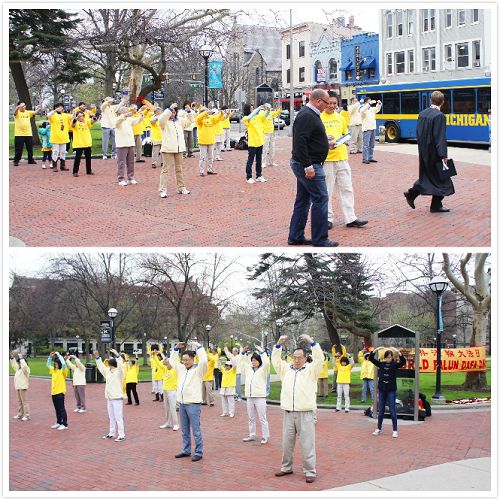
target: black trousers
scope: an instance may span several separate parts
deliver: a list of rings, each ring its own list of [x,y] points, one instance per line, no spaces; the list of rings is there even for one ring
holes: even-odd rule
[[[260,177],[262,174],[262,161],[263,146],[257,147],[248,147],[248,158],[246,166],[246,176],[247,180],[252,178],[252,167],[254,159],[255,157],[256,161],[256,177]]]
[[[221,387],[222,379],[222,371],[217,368],[215,368],[214,371],[214,380],[215,390],[217,390]]]
[[[135,403],[139,404],[139,400],[136,388],[138,384],[134,382],[130,382],[126,384],[126,393],[127,395],[128,403],[132,404],[132,392],[134,396]]]
[[[83,153],[85,157],[86,169],[86,173],[89,174],[91,173],[91,146],[86,148],[74,148],[75,158],[73,168],[73,173],[78,173],[80,163]]]
[[[443,196],[439,196],[433,195],[432,198],[430,208],[433,209],[438,209],[442,207],[442,201],[444,198]],[[413,201],[421,194],[419,190],[414,187],[412,187],[408,190],[409,196]]]
[[[33,136],[15,136],[14,142],[15,154],[14,159],[14,163],[18,163],[21,160],[24,146],[25,145],[27,150],[28,158],[28,162],[34,161],[33,156]]]
[[[62,425],[67,426],[67,414],[65,408],[65,393],[59,393],[61,394],[52,395],[52,399],[53,403],[56,413],[57,423]]]
[[[68,131],[69,138],[69,142],[66,145],[66,151],[69,152],[71,148],[73,137],[73,133],[72,131]]]

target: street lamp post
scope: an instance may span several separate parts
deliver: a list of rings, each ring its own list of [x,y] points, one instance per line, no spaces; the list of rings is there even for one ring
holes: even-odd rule
[[[444,397],[441,392],[441,342],[443,329],[442,310],[442,298],[444,291],[448,288],[448,283],[443,277],[434,277],[429,284],[429,288],[436,294],[437,302],[437,333],[436,342],[437,356],[436,379],[436,388],[435,393],[432,397],[432,399],[439,400],[444,400]]]
[[[457,335],[455,334],[452,335],[453,341],[453,346],[456,350],[457,346]]]
[[[169,351],[168,346],[168,337],[166,336],[162,339],[164,340],[163,345],[164,343],[164,353],[165,351],[165,347],[167,352]]]
[[[79,352],[79,335],[76,335],[75,338],[76,338],[77,348],[77,355]]]
[[[111,307],[108,311],[108,315],[111,320],[112,338],[111,340],[112,348],[115,349],[115,324],[114,317],[115,319],[118,313],[117,309]]]
[[[204,94],[204,106],[207,107],[208,105],[208,61],[213,52],[213,49],[206,45],[204,45],[199,51],[199,52],[205,63]]]
[[[205,328],[207,335],[207,347],[209,347],[210,343],[209,335],[212,328],[213,327],[209,324],[208,323],[205,327]]]

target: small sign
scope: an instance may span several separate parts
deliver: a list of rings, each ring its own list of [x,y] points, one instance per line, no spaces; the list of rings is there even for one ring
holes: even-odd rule
[[[246,96],[246,92],[240,89],[237,89],[234,94],[234,98],[236,102],[241,103],[245,102]]]
[[[325,82],[326,80],[327,70],[323,68],[317,68],[316,71],[316,82]]]
[[[107,320],[105,320],[100,322],[100,333],[101,343],[111,343],[112,341],[112,325],[111,321]]]

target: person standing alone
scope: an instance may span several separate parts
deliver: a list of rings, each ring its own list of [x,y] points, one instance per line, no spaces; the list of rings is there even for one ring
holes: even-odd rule
[[[378,162],[373,158],[375,145],[376,125],[376,119],[375,115],[381,110],[382,102],[380,101],[371,100],[367,97],[360,109],[359,107],[362,121],[363,143],[363,159],[362,163],[368,164]]]
[[[13,162],[14,166],[18,166],[22,156],[24,146],[26,146],[28,157],[28,164],[37,164],[33,157],[33,136],[31,124],[31,118],[41,112],[41,107],[37,106],[35,110],[27,110],[25,102],[19,101],[14,112],[14,142],[15,154]]]

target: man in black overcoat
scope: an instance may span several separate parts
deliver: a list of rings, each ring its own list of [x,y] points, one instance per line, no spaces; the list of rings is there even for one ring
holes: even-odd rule
[[[431,195],[432,199],[430,207],[430,213],[439,213],[448,212],[451,210],[442,206],[443,197],[452,195],[455,191],[451,179],[441,179],[438,172],[438,165],[442,160],[447,161],[446,120],[445,116],[440,110],[444,100],[444,95],[439,91],[434,91],[430,97],[431,106],[419,114],[417,126],[417,139],[419,155],[419,178],[414,184],[404,195],[409,206],[415,210],[414,200],[420,195]]]

